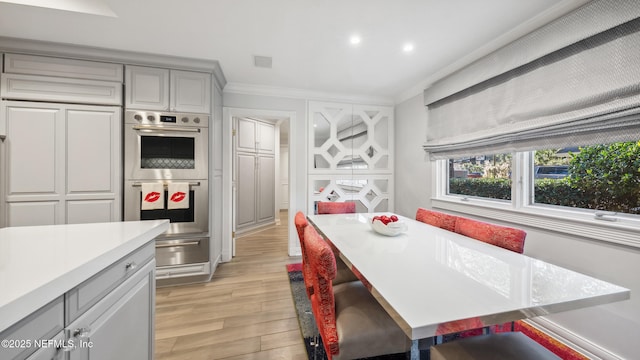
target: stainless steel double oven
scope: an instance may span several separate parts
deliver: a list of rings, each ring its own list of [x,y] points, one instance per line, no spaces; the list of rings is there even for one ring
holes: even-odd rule
[[[209,261],[209,197],[208,174],[208,130],[209,116],[200,114],[173,113],[127,110],[125,114],[124,131],[124,172],[125,176],[124,191],[124,220],[137,220],[170,219],[170,229],[156,240],[156,261],[160,275],[162,269],[177,269],[181,265],[203,264]],[[153,209],[142,209],[142,188],[151,185],[159,183],[164,191],[164,206],[159,206]],[[168,186],[172,183],[188,184],[188,202],[177,209],[168,206],[169,197]],[[182,274],[179,270],[174,274]]]

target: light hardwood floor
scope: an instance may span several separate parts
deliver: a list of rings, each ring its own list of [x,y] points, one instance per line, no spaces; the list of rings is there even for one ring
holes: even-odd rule
[[[287,247],[287,213],[283,211],[280,215],[283,224],[237,238],[236,255],[231,262],[220,264],[210,283],[161,288],[157,289],[156,310],[156,360],[215,359],[307,359],[286,271],[286,264],[300,262],[300,257],[289,257]]]

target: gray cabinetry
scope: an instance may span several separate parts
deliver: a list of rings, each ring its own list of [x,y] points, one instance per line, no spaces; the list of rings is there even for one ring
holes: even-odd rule
[[[6,170],[2,175],[5,198],[4,224],[10,226],[119,221],[121,217],[120,203],[121,149],[120,123],[121,115],[119,107],[3,101],[0,110],[7,123],[7,137],[2,144],[2,167]]]
[[[153,260],[142,267],[133,275],[99,301],[66,328],[66,337],[76,345],[69,353],[69,360],[107,360],[111,359],[128,360],[153,360],[154,338],[155,275],[154,277],[155,261]],[[112,284],[108,282],[104,286],[108,286]]]
[[[252,119],[238,118],[236,122],[235,151],[236,217],[236,229],[241,232],[275,220],[275,128],[273,124],[257,121]]]
[[[129,109],[199,113],[209,114],[211,110],[211,75],[206,73],[165,69],[139,66],[127,66],[125,72],[125,106]]]
[[[54,349],[44,349],[50,346],[43,346],[37,342],[48,340],[53,338],[60,334],[64,326],[64,314],[63,297],[61,296],[51,302],[8,329],[0,333],[0,339],[9,341],[10,342],[0,347],[0,359],[7,360],[37,359],[41,357],[43,353],[56,353],[57,351],[52,343],[50,347]],[[40,354],[29,357],[35,353]]]
[[[153,360],[154,340],[155,288],[155,243],[152,241],[112,264],[102,271],[7,329],[0,333],[0,338],[13,341],[6,346],[0,347],[0,359],[7,360],[79,360],[98,360],[102,359],[137,360]]]
[[[5,54],[5,64],[1,84],[2,98],[7,99],[53,102],[59,102],[106,105],[120,105],[122,101],[122,81],[123,65],[119,64],[18,54]]]

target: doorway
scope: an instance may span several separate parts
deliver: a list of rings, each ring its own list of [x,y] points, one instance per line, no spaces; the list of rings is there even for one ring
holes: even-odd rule
[[[237,225],[236,215],[237,205],[235,201],[236,197],[237,185],[234,173],[236,165],[236,150],[233,131],[236,119],[247,118],[254,119],[274,124],[276,130],[276,142],[275,146],[280,159],[285,156],[288,169],[284,170],[288,180],[285,188],[280,180],[283,176],[281,169],[282,163],[275,158],[275,170],[276,179],[274,183],[275,203],[274,202],[275,223],[286,222],[279,219],[283,196],[282,192],[286,192],[287,201],[284,216],[289,216],[292,212],[291,208],[295,202],[293,180],[290,174],[295,173],[295,151],[288,151],[295,148],[295,137],[288,134],[294,134],[295,122],[295,112],[251,109],[224,108],[223,137],[223,151],[224,155],[223,166],[223,208],[229,210],[222,213],[222,262],[230,261],[235,253],[236,223]],[[288,242],[291,249],[292,230],[288,230]],[[287,223],[291,220],[287,218]]]

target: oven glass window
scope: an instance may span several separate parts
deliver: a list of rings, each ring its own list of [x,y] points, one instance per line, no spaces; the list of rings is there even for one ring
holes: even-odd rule
[[[140,220],[148,220],[169,219],[171,223],[194,223],[195,203],[195,192],[191,189],[189,192],[189,207],[185,209],[174,209],[168,210],[168,191],[165,191],[164,200],[164,209],[150,210],[140,210]],[[142,195],[140,192],[140,202],[142,202]]]
[[[151,136],[141,136],[141,168],[146,169],[195,169],[195,139],[187,137]]]

